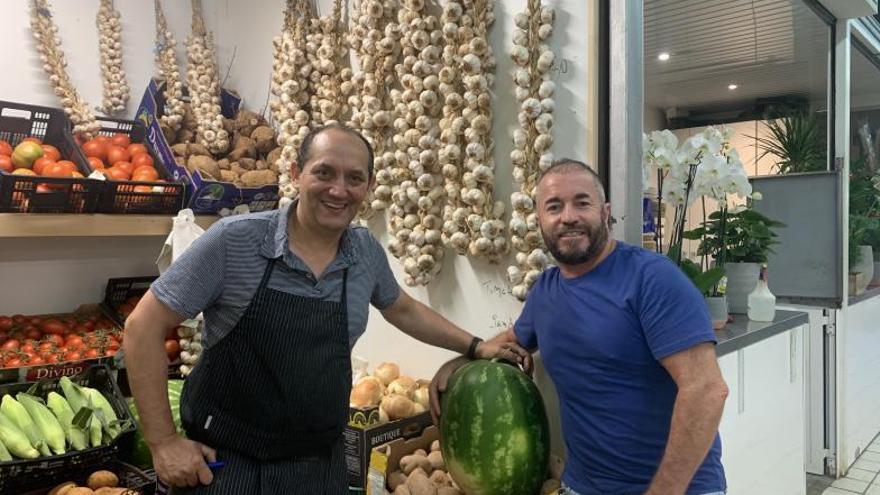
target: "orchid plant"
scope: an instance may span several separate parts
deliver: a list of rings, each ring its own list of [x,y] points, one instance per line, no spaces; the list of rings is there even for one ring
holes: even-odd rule
[[[656,131],[643,135],[643,177],[646,188],[652,173],[657,175],[658,201],[675,208],[674,222],[667,255],[693,279],[694,263],[689,260],[682,260],[682,242],[689,209],[697,199],[703,199],[703,214],[705,218],[705,198],[715,199],[719,206],[721,229],[723,233],[728,209],[728,196],[733,195],[743,198],[751,197],[752,190],[747,174],[738,153],[730,144],[733,133],[732,128],[711,126],[687,139],[680,145],[675,135],[669,130]],[[715,292],[719,281],[723,278],[724,253],[716,261],[716,267],[705,272],[700,288],[705,293]],[[662,221],[657,222],[657,251],[663,252],[663,236]],[[705,289],[707,276],[712,281],[711,290]]]

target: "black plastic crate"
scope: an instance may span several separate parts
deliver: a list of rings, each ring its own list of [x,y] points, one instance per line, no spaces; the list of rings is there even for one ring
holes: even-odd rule
[[[153,281],[157,280],[156,276],[113,278],[108,280],[103,302],[106,314],[115,320],[120,326],[124,326],[125,316],[118,312],[118,307],[131,297],[142,296],[149,288]]]
[[[23,493],[41,486],[48,479],[59,483],[63,481],[63,473],[80,470],[94,469],[98,466],[109,463],[118,456],[121,449],[130,449],[133,436],[137,426],[112,376],[109,368],[103,365],[91,367],[83,373],[71,378],[74,382],[97,389],[106,397],[120,420],[128,422],[126,428],[115,438],[111,444],[77,451],[69,451],[65,454],[34,459],[0,462],[0,493]],[[38,381],[36,395],[43,397],[50,391],[61,393],[58,379]],[[30,383],[17,383],[0,386],[0,395],[26,391],[36,384]]]
[[[20,175],[15,175],[0,171],[0,212],[33,213],[92,213],[96,211],[100,194],[103,188],[102,181],[85,178],[60,178]],[[34,137],[57,148],[64,159],[74,162],[83,176],[87,177],[90,171],[69,130],[70,126],[69,120],[62,110],[19,103],[0,101],[0,139],[7,141],[14,147],[27,137]]]
[[[71,481],[80,486],[85,486],[89,475],[96,470],[105,470],[115,473],[119,479],[118,487],[130,489],[142,495],[154,495],[156,491],[156,480],[155,473],[151,471],[142,471],[132,465],[115,460],[105,463],[86,468],[82,466],[68,470],[63,470],[47,477],[44,483],[21,495],[45,495],[48,490],[66,481]]]
[[[176,214],[184,205],[186,191],[184,183],[176,182],[159,155],[152,149],[146,137],[146,127],[141,122],[103,117],[95,119],[102,126],[99,135],[112,136],[119,133],[129,135],[131,143],[144,144],[153,161],[154,167],[165,182],[141,181],[117,181],[107,180],[101,193],[97,210],[102,213],[157,214]],[[77,148],[83,160],[87,163],[87,159],[79,148]],[[149,186],[153,191],[135,190]],[[157,192],[154,188],[161,188],[161,192]]]

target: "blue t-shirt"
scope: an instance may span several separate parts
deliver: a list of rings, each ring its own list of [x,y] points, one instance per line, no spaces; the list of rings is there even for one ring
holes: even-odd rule
[[[572,279],[564,278],[557,267],[545,271],[530,292],[523,310],[514,327],[517,338],[527,348],[539,348],[546,368],[559,394],[562,426],[568,455],[563,482],[582,495],[627,495],[644,493],[659,466],[668,438],[677,387],[659,360],[703,342],[716,342],[707,309],[700,294],[678,267],[662,255],[619,242],[611,254],[589,273]],[[722,464],[720,437],[716,437],[711,450],[693,478],[687,495],[727,490]]]

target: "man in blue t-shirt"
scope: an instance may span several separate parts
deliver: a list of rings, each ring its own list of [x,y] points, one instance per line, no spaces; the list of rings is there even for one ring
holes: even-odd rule
[[[536,212],[544,241],[558,265],[545,271],[532,288],[514,328],[493,338],[497,342],[516,342],[531,350],[540,350],[546,368],[558,391],[567,458],[561,493],[575,495],[713,495],[726,493],[726,482],[721,460],[721,444],[717,431],[728,390],[721,375],[714,349],[715,338],[705,304],[699,292],[677,267],[664,256],[613,240],[610,235],[610,208],[597,175],[584,163],[566,159],[556,162],[540,176],[536,194]],[[456,359],[439,370],[432,387],[432,410],[439,416],[438,398],[448,377],[462,362]]]

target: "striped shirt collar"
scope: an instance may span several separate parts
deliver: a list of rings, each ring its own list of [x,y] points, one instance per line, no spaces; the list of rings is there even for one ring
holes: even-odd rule
[[[310,271],[304,262],[289,249],[289,239],[287,227],[290,215],[295,213],[298,200],[294,201],[276,210],[267,226],[266,233],[260,249],[260,254],[269,259],[282,258],[291,268]],[[350,230],[354,227],[349,227],[342,235],[339,254],[327,269],[327,272],[348,267],[356,263],[358,258],[358,249],[351,240]]]

